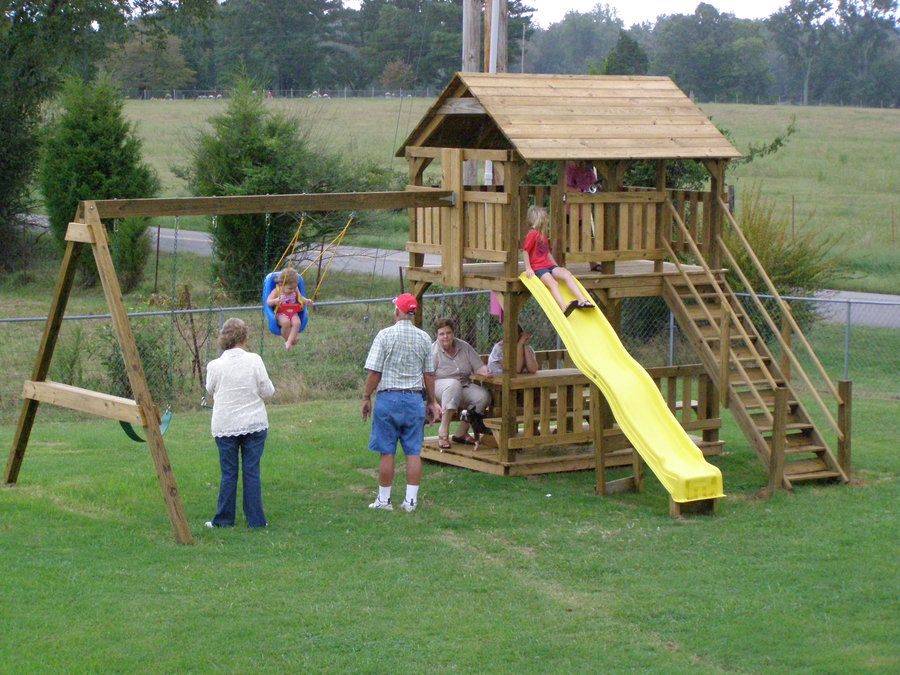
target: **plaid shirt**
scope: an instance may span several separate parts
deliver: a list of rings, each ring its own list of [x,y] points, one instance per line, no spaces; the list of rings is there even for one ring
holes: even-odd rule
[[[369,351],[365,364],[365,369],[381,373],[381,379],[378,386],[378,391],[389,389],[424,389],[424,373],[434,373],[434,367],[431,350],[431,338],[426,332],[418,328],[410,320],[399,320],[393,325],[378,332]]]

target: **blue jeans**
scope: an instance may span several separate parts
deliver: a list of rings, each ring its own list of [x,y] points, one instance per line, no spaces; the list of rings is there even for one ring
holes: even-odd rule
[[[219,451],[220,465],[222,474],[216,514],[212,522],[215,527],[232,527],[235,523],[236,495],[239,465],[239,456],[243,477],[243,511],[249,527],[265,527],[267,523],[263,509],[261,493],[260,462],[268,430],[264,430],[237,436],[222,436],[214,437]]]

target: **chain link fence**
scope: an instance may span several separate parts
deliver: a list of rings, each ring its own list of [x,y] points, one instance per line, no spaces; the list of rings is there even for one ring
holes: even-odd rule
[[[363,364],[374,334],[392,322],[391,298],[318,302],[296,348],[287,351],[281,338],[270,333],[259,306],[221,307],[134,313],[131,322],[151,390],[160,407],[176,410],[195,409],[204,405],[205,364],[220,354],[215,339],[220,325],[229,316],[241,317],[251,328],[250,347],[262,355],[276,388],[275,404],[288,404],[310,399],[332,399],[359,395],[364,379]],[[900,400],[900,303],[795,298],[790,301],[806,335],[832,380],[853,379],[855,399]],[[48,379],[121,396],[132,396],[109,315],[67,316],[63,322]],[[622,303],[621,332],[626,349],[645,367],[695,363],[699,360],[661,298],[629,298]],[[0,424],[15,424],[21,404],[22,381],[30,379],[45,323],[44,317],[0,318],[0,371]],[[502,336],[502,325],[489,311],[489,297],[485,291],[427,294],[423,303],[424,327],[434,336],[434,319],[448,316],[457,322],[456,334],[485,355]],[[521,325],[533,334],[532,345],[537,350],[563,348],[560,340],[534,300],[528,300],[521,313]],[[759,324],[776,358],[781,354],[770,330]]]

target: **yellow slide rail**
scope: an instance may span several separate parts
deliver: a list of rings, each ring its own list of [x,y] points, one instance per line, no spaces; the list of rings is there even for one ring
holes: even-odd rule
[[[724,497],[721,471],[709,463],[672,414],[656,385],[648,374],[623,346],[615,331],[598,308],[576,310],[566,318],[543,283],[535,276],[529,278],[523,273],[520,279],[539,304],[564,342],[575,365],[600,388],[623,432],[675,501],[681,503]],[[560,288],[566,301],[574,298],[564,284]]]

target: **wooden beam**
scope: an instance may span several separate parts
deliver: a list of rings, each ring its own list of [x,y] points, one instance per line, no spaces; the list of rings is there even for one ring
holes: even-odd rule
[[[786,444],[786,426],[788,391],[787,387],[777,387],[774,393],[773,427],[771,432],[770,447],[768,492],[772,494],[784,485],[785,448]]]
[[[486,114],[485,109],[477,99],[469,97],[457,98],[449,99],[441,106],[436,110],[436,114],[445,115],[481,115]]]
[[[65,241],[85,243],[91,244],[93,241],[92,235],[88,227],[82,223],[72,222],[68,224]]]
[[[41,381],[46,378],[73,282],[83,243],[69,241],[66,247],[52,296],[51,304],[32,374],[32,380]],[[3,482],[7,484],[16,484],[38,407],[38,402],[30,399],[25,399],[21,410],[4,475]],[[79,215],[83,212],[79,206]]]
[[[313,211],[386,210],[420,207],[446,206],[453,198],[453,193],[446,191],[424,192],[387,192],[268,195],[166,199],[145,199],[101,200],[92,203],[100,218],[122,218],[136,216],[216,215]]]
[[[441,234],[443,247],[442,261],[444,283],[455,288],[462,288],[463,274],[464,216],[464,201],[461,197],[449,210],[451,215],[444,223],[444,228]],[[462,185],[463,174],[462,155],[461,149],[443,149],[442,154],[443,187],[456,194],[463,196]]]
[[[139,425],[145,424],[139,407],[133,400],[51,381],[24,381],[22,397],[97,416]]]
[[[837,383],[841,402],[838,409],[838,425],[843,437],[838,442],[838,461],[848,480],[851,480],[852,454],[851,434],[852,430],[852,381],[842,380]]]
[[[92,232],[95,242],[92,247],[95,261],[123,358],[127,375],[137,404],[140,408],[148,446],[156,471],[164,501],[177,542],[190,545],[193,541],[173,472],[160,430],[160,416],[149,389],[141,359],[122,298],[122,294],[111,256],[105,227],[101,221],[98,210],[93,202],[83,202],[85,219]]]

